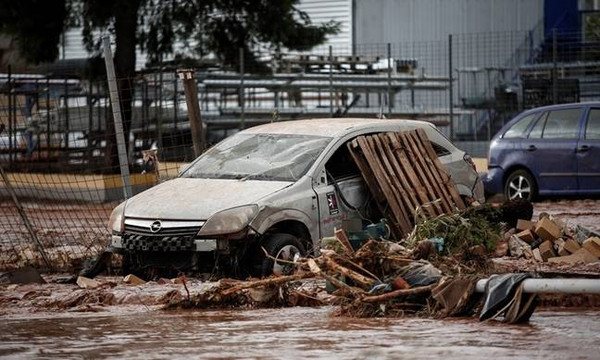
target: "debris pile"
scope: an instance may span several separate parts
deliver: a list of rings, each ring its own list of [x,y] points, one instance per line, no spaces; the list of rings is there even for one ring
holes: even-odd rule
[[[519,219],[515,227],[507,231],[504,236],[511,258],[523,258],[540,263],[562,264],[591,263],[600,260],[600,234],[580,226],[572,228],[559,218],[553,217],[546,213],[541,213],[537,222]]]

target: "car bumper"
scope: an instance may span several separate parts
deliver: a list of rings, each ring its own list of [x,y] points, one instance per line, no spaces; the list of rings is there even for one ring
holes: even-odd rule
[[[504,170],[499,167],[492,167],[494,168],[489,168],[488,173],[484,176],[483,180],[485,192],[488,194],[495,194],[503,192],[503,188]]]

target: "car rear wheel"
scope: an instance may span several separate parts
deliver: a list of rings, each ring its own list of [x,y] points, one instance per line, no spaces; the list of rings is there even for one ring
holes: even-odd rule
[[[261,267],[261,276],[264,277],[273,274],[281,276],[282,275],[288,275],[294,272],[295,268],[294,261],[305,254],[305,249],[301,242],[293,235],[282,233],[273,233],[267,235],[262,243],[262,246],[271,257],[267,257],[263,253]],[[277,261],[273,259],[274,257]]]
[[[507,200],[520,199],[525,199],[529,201],[533,200],[535,198],[537,189],[536,190],[536,185],[534,180],[530,173],[525,170],[517,170],[510,174],[505,183],[504,190],[504,194]]]

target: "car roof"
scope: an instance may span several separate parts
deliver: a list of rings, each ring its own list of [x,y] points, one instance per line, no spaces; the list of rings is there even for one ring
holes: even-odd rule
[[[575,106],[600,106],[600,102],[581,102],[577,103],[571,103],[557,104],[544,106],[535,108],[529,109],[523,112],[523,114],[526,113],[549,110],[554,110],[563,108],[567,108]]]
[[[256,126],[243,131],[247,133],[295,134],[334,137],[341,136],[352,131],[367,129],[385,129],[390,126],[423,127],[429,126],[433,128],[433,124],[424,121],[400,119],[350,118],[317,118],[311,119],[283,121]]]

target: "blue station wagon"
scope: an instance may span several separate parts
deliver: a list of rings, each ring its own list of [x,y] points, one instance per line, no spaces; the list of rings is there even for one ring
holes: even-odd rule
[[[600,194],[600,102],[556,105],[532,109],[522,113],[505,125],[493,138],[490,145],[488,161],[488,173],[484,181],[485,191],[490,194],[503,193],[507,199],[522,198],[530,200],[538,196],[577,195],[587,195]]]

